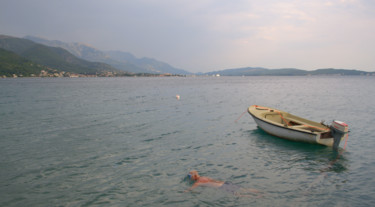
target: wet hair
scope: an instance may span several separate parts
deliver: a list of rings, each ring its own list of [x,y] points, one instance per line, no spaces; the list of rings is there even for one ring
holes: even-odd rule
[[[194,183],[195,181],[191,179],[191,175],[190,177],[188,173],[187,175],[183,177],[182,182],[186,182],[190,185]]]

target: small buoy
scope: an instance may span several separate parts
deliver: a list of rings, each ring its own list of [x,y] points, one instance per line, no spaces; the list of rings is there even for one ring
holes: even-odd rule
[[[180,100],[180,95],[177,94],[176,97],[177,100]]]

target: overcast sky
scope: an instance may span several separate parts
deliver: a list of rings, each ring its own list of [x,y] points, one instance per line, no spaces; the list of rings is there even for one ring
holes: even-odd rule
[[[102,50],[119,50],[132,53],[138,57],[149,57],[166,62],[175,67],[194,72],[203,72],[242,67],[291,68],[310,70],[321,68],[339,68],[375,71],[375,0],[226,0],[63,0],[0,0],[0,34],[22,37],[26,35],[40,36],[52,40],[59,40],[67,42],[82,42]]]

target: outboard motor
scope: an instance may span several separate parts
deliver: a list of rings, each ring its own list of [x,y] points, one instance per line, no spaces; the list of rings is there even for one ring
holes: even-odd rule
[[[347,133],[348,133],[348,125],[345,123],[340,121],[334,120],[331,125],[330,130],[331,128],[331,134],[333,137],[334,138],[333,149],[337,150],[340,143],[342,137]]]

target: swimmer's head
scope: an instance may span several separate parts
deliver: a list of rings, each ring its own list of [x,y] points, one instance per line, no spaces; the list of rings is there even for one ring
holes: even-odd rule
[[[199,177],[199,175],[197,171],[193,170],[194,171],[190,171],[188,175],[188,178],[191,180],[197,180]]]

